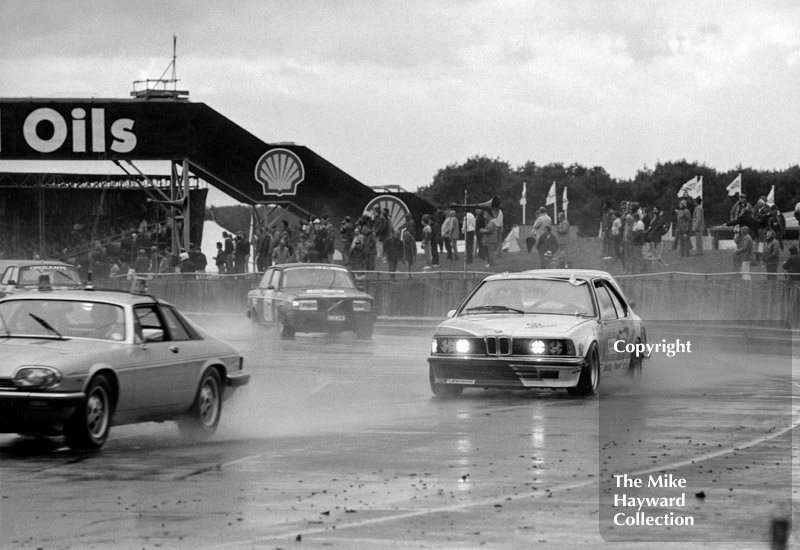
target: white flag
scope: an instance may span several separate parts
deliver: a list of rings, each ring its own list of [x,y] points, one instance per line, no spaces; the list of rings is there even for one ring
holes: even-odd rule
[[[742,190],[742,181],[741,174],[738,174],[736,178],[727,186],[727,190],[728,196],[734,196],[738,194],[741,194]]]
[[[695,177],[683,184],[683,186],[679,190],[677,194],[678,197],[683,197],[684,193],[688,193],[689,197],[696,198],[702,196],[702,177],[695,176]]]
[[[545,204],[548,205],[557,203],[556,202],[556,184],[557,183],[553,182],[547,196]]]
[[[526,190],[526,182],[523,182],[523,186],[520,201],[519,199],[519,204],[523,206],[527,205]]]
[[[566,215],[568,207],[568,203],[569,203],[567,195],[567,188],[566,186],[563,190],[562,197],[562,207],[566,217]]]
[[[773,185],[766,199],[767,205],[771,206],[776,203],[775,202],[775,186]]]

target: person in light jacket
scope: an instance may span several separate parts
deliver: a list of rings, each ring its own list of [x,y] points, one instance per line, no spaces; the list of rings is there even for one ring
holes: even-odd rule
[[[695,235],[695,249],[696,247],[695,255],[703,255],[703,234],[705,230],[704,211],[702,203],[702,198],[698,197],[696,200],[696,205],[693,212],[692,229]]]

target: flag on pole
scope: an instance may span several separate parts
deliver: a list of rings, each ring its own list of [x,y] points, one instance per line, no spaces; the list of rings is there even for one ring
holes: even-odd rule
[[[526,182],[523,182],[523,184],[521,196],[519,203],[519,204],[524,206],[527,204],[526,191]]]
[[[741,194],[742,190],[742,181],[741,174],[738,174],[736,178],[728,185],[726,189],[729,196],[734,196],[738,194]]]
[[[776,203],[775,202],[775,186],[773,185],[766,199],[767,205],[771,206]]]
[[[546,202],[545,203],[546,205],[555,204],[556,202],[556,184],[557,183],[553,182],[546,198]]]
[[[686,182],[679,190],[677,194],[678,197],[682,197],[684,193],[688,193],[690,197],[695,198],[702,196],[702,177],[695,176],[695,177]]]
[[[567,212],[568,208],[568,202],[569,204],[567,193],[567,187],[564,187],[562,195],[562,207],[566,217]]]

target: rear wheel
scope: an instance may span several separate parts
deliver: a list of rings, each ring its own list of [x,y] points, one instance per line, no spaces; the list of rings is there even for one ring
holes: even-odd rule
[[[593,343],[588,352],[580,374],[579,380],[575,387],[567,390],[571,395],[585,397],[596,394],[599,386],[600,376],[600,364],[597,344]]]
[[[65,427],[65,442],[71,448],[77,450],[96,450],[101,448],[106,441],[110,430],[111,419],[113,403],[111,385],[106,375],[98,375],[92,379],[87,387],[85,400],[77,409]]]
[[[374,328],[373,323],[369,322],[370,323],[365,323],[356,327],[354,331],[355,335],[358,339],[367,340],[372,339]]]
[[[435,373],[433,367],[429,365],[429,379],[432,392],[435,396],[446,398],[459,396],[463,390],[463,386],[448,384],[443,384],[435,382]]]
[[[221,418],[222,406],[222,386],[219,372],[213,368],[209,368],[203,373],[193,405],[189,411],[178,423],[181,433],[193,439],[204,439],[214,434]]]

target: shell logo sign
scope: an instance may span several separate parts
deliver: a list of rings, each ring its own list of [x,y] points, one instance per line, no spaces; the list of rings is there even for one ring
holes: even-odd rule
[[[303,165],[299,157],[292,151],[282,148],[275,148],[261,156],[255,167],[255,178],[261,185],[265,195],[275,194],[279,196],[296,194],[297,186],[304,180],[305,172]]]

